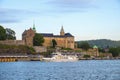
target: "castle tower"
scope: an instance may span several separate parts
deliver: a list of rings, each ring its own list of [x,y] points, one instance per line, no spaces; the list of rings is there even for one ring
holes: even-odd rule
[[[95,46],[97,45],[93,46],[94,54],[97,58],[99,55],[99,51],[97,46]]]
[[[63,25],[60,32],[61,37],[62,36],[64,36],[65,32],[64,33]]]
[[[26,45],[29,46],[33,46],[33,38],[35,35],[35,30],[34,32],[31,28],[29,29],[24,31],[22,35],[22,40],[24,40]]]

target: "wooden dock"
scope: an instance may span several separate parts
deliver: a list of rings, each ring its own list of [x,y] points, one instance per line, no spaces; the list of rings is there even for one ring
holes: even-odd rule
[[[0,56],[0,62],[9,62],[22,61],[33,61],[31,60],[37,61],[41,61],[42,59],[42,57],[40,56],[32,56],[26,55],[16,56],[12,56],[6,55],[8,56]]]

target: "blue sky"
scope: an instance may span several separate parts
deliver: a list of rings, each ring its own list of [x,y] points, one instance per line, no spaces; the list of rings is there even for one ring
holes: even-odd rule
[[[24,30],[27,29],[28,29],[33,26],[33,22],[35,22],[36,28],[38,33],[50,33],[59,34],[62,24],[64,27],[65,32],[69,32],[75,36],[75,40],[82,40],[101,39],[105,39],[120,40],[120,0],[0,0],[0,25],[4,26],[6,28],[10,28],[16,31],[16,33],[17,39],[21,39],[21,35]]]

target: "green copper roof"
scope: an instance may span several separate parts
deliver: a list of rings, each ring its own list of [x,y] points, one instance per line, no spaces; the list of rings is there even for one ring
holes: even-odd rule
[[[33,24],[33,30],[36,32],[35,24]]]
[[[94,48],[98,48],[95,44],[93,47]]]

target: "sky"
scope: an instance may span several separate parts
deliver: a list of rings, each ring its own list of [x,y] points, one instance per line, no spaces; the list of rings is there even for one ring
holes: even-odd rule
[[[0,0],[0,25],[1,25],[5,28],[10,28],[16,32],[16,36],[18,40],[21,40],[22,38],[22,33],[26,30],[33,27],[34,22],[38,33],[52,33],[59,36],[61,27],[63,24],[64,30],[67,34],[68,32],[75,36],[75,40],[78,41],[82,40],[103,39],[120,40],[120,0]]]

